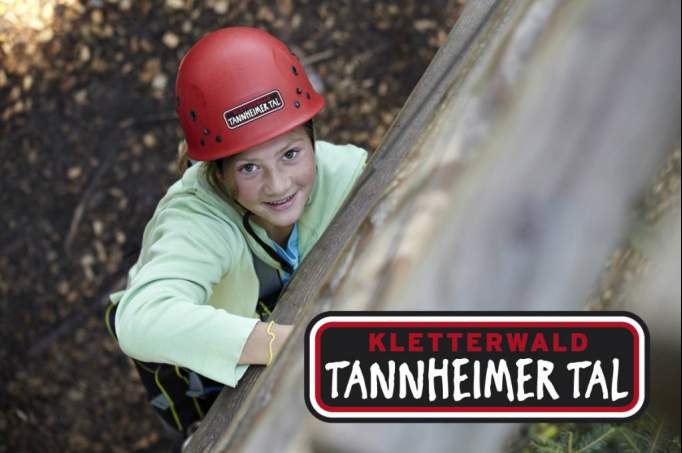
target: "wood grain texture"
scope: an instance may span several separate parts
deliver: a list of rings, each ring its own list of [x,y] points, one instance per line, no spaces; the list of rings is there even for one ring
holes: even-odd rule
[[[302,333],[308,318],[330,307],[324,303],[330,290],[322,285],[330,281],[334,287],[338,282],[332,275],[337,267],[343,267],[342,263],[335,267],[335,262],[392,180],[397,169],[404,157],[414,146],[434,116],[446,93],[451,87],[455,75],[460,73],[466,58],[478,47],[480,53],[480,36],[489,18],[499,6],[499,2],[486,1],[466,10],[451,33],[447,43],[437,54],[379,147],[375,152],[347,202],[314,249],[302,264],[277,306],[273,317],[279,322],[286,323],[298,322],[297,327],[279,359],[265,372],[259,367],[251,367],[242,379],[236,392],[224,392],[219,397],[189,445],[189,452],[222,451],[236,444],[248,434],[246,429],[239,428],[264,406],[254,395],[270,396],[275,375],[282,374],[290,362],[302,361],[299,353],[292,361],[289,356],[302,349]],[[260,376],[259,389],[252,390]],[[233,419],[241,419],[243,422],[231,423]],[[305,415],[298,410],[297,418]],[[488,26],[488,37],[492,34]],[[254,425],[250,419],[247,424]]]
[[[190,451],[376,451],[500,451],[506,438],[514,432],[514,425],[362,424],[324,424],[309,416],[303,402],[303,333],[308,320],[325,309],[404,309],[481,310],[576,309],[582,307],[593,288],[607,256],[628,228],[631,207],[680,136],[680,2],[621,2],[616,0],[561,2],[471,2],[390,130],[345,207],[298,272],[274,313],[278,322],[296,322],[295,331],[278,360],[266,370],[252,366],[234,393],[222,394],[190,445]]]

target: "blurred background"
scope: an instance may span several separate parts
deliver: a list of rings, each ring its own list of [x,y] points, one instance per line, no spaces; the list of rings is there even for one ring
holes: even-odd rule
[[[328,103],[316,124],[321,139],[339,143],[352,143],[374,151],[463,10],[464,0],[321,0],[30,0],[20,1],[0,0],[0,196],[4,208],[0,233],[0,431],[0,452],[166,452],[170,446],[150,408],[136,373],[106,331],[102,318],[108,294],[124,285],[126,273],[134,260],[144,227],[159,200],[178,175],[176,167],[177,145],[182,136],[174,111],[174,84],[178,63],[189,47],[207,32],[230,25],[260,26],[291,45]],[[593,295],[585,304],[588,309],[628,309],[628,288],[648,272],[653,289],[679,285],[679,265],[656,269],[645,252],[657,239],[658,224],[668,215],[677,218],[675,243],[665,236],[659,248],[679,250],[680,154],[679,139],[632,210],[633,223],[621,245],[610,254]],[[666,451],[680,452],[679,425],[672,432],[652,409],[633,424],[539,423],[518,426],[520,435],[507,451],[570,451],[580,437],[581,441],[574,451]],[[660,360],[653,376],[679,376],[679,330],[670,360]],[[666,320],[669,310],[641,296],[644,308]],[[512,94],[492,90],[487,94],[501,102]],[[679,402],[662,394],[658,400],[671,401],[679,421]],[[561,2],[519,2],[527,7]],[[519,4],[499,2],[501,10]],[[679,289],[671,302],[679,307]],[[595,4],[584,0],[578,7]]]
[[[320,138],[339,143],[354,143],[371,151],[376,147],[460,13],[463,1],[455,0],[379,0],[312,1],[302,0],[119,0],[0,0],[0,193],[3,209],[0,237],[0,374],[0,452],[99,451],[164,451],[168,450],[135,372],[107,334],[102,316],[107,294],[123,285],[144,228],[157,202],[177,176],[175,163],[181,131],[174,114],[174,84],[178,62],[191,45],[207,32],[230,25],[261,26],[289,44],[306,65],[328,103],[317,125]]]

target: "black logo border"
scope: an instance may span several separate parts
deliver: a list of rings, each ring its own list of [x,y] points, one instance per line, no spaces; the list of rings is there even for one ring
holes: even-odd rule
[[[304,395],[305,403],[310,413],[321,421],[329,423],[484,423],[549,422],[601,423],[608,422],[627,422],[639,417],[649,405],[650,387],[650,334],[648,328],[642,319],[634,313],[623,311],[326,311],[320,313],[311,319],[306,328],[304,342]],[[642,404],[636,412],[627,417],[548,417],[544,418],[536,417],[510,417],[506,418],[494,417],[461,418],[445,417],[422,418],[406,417],[397,418],[373,417],[329,418],[316,411],[310,400],[310,348],[309,341],[312,329],[319,320],[332,316],[337,317],[406,317],[415,316],[424,317],[428,316],[487,317],[536,317],[595,317],[616,316],[627,317],[636,322],[643,331],[644,349],[644,392]]]

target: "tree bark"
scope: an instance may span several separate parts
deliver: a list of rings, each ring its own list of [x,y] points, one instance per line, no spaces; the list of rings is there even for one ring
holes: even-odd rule
[[[484,1],[470,2],[442,48],[418,84],[339,215],[301,267],[274,313],[278,322],[297,323],[291,338],[274,364],[267,369],[251,367],[235,392],[221,395],[190,444],[190,452],[219,451],[453,451],[502,451],[514,424],[324,424],[308,414],[303,397],[303,333],[310,318],[324,310],[545,310],[582,308],[595,286],[607,257],[629,229],[632,205],[680,137],[680,2],[624,2],[617,0],[560,2],[547,0],[510,2]]]

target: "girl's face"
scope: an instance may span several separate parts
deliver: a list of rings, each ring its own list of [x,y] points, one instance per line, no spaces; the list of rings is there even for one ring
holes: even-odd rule
[[[304,207],[310,195],[315,178],[315,163],[313,147],[309,137],[302,125],[295,129],[238,154],[229,160],[224,170],[226,182],[236,201],[253,214],[253,220],[267,231],[270,237],[280,243],[285,241],[294,225],[303,213]]]

